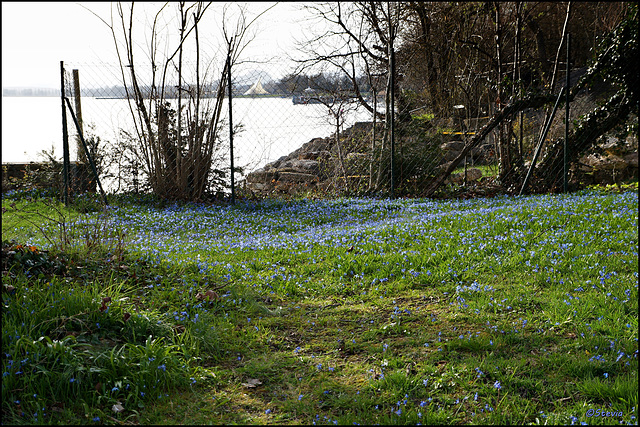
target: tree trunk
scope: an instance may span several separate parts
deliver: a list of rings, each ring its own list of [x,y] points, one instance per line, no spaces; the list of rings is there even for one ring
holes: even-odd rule
[[[501,110],[495,113],[491,119],[470,139],[458,155],[428,186],[424,193],[425,198],[432,196],[439,187],[447,178],[451,173],[473,148],[480,144],[493,129],[504,121],[512,117],[515,113],[528,108],[539,108],[550,102],[554,101],[557,97],[546,95],[540,95],[511,102]]]
[[[497,93],[496,106],[498,110],[501,109],[504,96],[502,79],[503,81],[502,34],[503,30],[502,26],[500,10],[500,3],[494,2],[495,14],[495,30],[496,52],[497,74]],[[510,140],[504,130],[504,123],[498,124],[498,149],[499,159],[500,179],[503,180],[511,171]]]

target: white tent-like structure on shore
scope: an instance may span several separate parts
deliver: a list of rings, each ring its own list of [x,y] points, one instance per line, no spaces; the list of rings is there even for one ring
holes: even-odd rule
[[[261,79],[259,79],[242,95],[262,95],[269,94],[269,92],[263,88],[262,84],[261,83]]]

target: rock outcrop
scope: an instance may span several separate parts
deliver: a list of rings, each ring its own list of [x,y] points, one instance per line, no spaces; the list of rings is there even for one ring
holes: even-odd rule
[[[579,161],[578,167],[578,171],[582,181],[588,184],[611,184],[627,180],[631,178],[638,178],[638,156],[637,137],[630,137],[623,143],[612,137],[606,142],[600,146],[602,153],[592,153],[582,157]]]
[[[368,182],[368,170],[371,154],[364,152],[368,148],[356,145],[349,146],[344,142],[339,153],[334,136],[326,138],[314,138],[291,153],[278,159],[247,175],[244,185],[247,190],[256,195],[263,196],[275,194],[292,195],[318,190],[323,191],[329,190],[335,185],[343,186],[345,178],[351,189]],[[457,155],[464,146],[463,141],[451,141],[439,145],[444,157],[439,161],[445,168]],[[341,134],[342,141],[351,141],[361,139],[356,135],[371,131],[371,122],[358,122]],[[487,144],[473,150],[468,159],[471,164],[487,164],[493,154],[491,146]],[[467,183],[479,180],[483,173],[478,169],[469,167],[466,177]],[[464,172],[450,175],[447,182],[461,185],[465,180]]]
[[[358,147],[341,147],[342,152],[338,153],[338,148],[335,142],[335,136],[324,138],[315,138],[304,144],[298,149],[248,174],[245,181],[245,188],[257,195],[281,194],[286,195],[292,195],[317,190],[325,191],[330,189],[337,177],[344,179],[345,175],[351,180],[361,174],[363,169],[368,164],[369,154],[357,152]],[[353,126],[341,133],[341,140],[347,140],[350,136],[371,130],[371,123],[365,122],[357,122]]]
[[[247,175],[246,180],[246,188],[254,193],[263,194],[279,193],[292,194],[303,191],[307,191],[315,189],[319,183],[327,178],[326,174],[321,169],[321,163],[325,163],[331,156],[330,152],[332,145],[329,138],[315,138],[308,142],[298,149],[286,156],[282,157]]]

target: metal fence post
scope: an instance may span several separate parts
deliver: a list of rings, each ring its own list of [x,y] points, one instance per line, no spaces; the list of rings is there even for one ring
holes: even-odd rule
[[[567,46],[566,69],[566,91],[565,114],[565,130],[563,150],[563,192],[566,193],[568,186],[568,172],[567,168],[568,156],[567,149],[569,122],[570,98],[569,94],[570,82],[570,63],[569,65],[570,57],[570,34],[567,34]]]
[[[534,168],[539,155],[543,144],[555,115],[564,91],[569,89],[563,87],[560,92],[557,99],[553,109],[544,127],[536,148],[534,154],[531,164],[526,175],[518,196],[522,195],[527,185],[529,179]]]
[[[232,86],[231,63],[231,51],[229,51],[227,59],[228,87],[229,109],[229,124],[230,146],[230,167],[231,189],[231,204],[235,204],[235,195],[234,164],[234,154],[233,135],[232,104]]]
[[[390,139],[391,175],[390,194],[390,198],[394,199],[395,181],[395,110],[395,54],[393,46],[392,44],[390,47],[390,82],[391,80],[390,89],[391,92],[390,97]]]
[[[69,181],[69,156],[68,135],[65,104],[65,89],[64,66],[64,62],[60,60],[61,86],[61,101],[62,113],[63,147],[63,180],[64,184],[63,193],[63,200],[65,205],[68,205]]]

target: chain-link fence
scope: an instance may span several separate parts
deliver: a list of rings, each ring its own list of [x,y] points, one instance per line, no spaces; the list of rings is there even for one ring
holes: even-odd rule
[[[393,122],[389,117],[391,96],[384,88],[363,84],[357,92],[322,74],[311,76],[293,74],[289,68],[248,64],[228,67],[229,60],[206,78],[189,84],[159,86],[157,81],[129,81],[130,66],[117,64],[66,64],[64,76],[71,107],[81,121],[87,147],[108,192],[155,192],[170,198],[204,199],[214,197],[278,197],[296,195],[351,195],[432,196],[444,191],[489,194],[497,188],[515,194],[532,191],[561,191],[578,184],[607,181],[616,182],[637,174],[637,136],[618,138],[595,113],[588,133],[580,119],[607,103],[609,109],[630,107],[612,101],[617,86],[601,82],[597,85],[578,84],[589,71],[586,67],[569,71],[559,70],[555,88],[534,96],[512,96],[508,102],[490,99],[488,87],[485,94],[455,105],[450,112],[434,117],[427,108],[408,103],[395,105]],[[82,150],[77,150],[79,161],[87,161]],[[69,140],[81,141],[74,129]],[[565,120],[568,105],[569,121]]]
[[[363,162],[360,157],[370,156],[367,133],[371,132],[373,114],[352,99],[327,90],[310,78],[303,83],[282,78],[291,70],[269,67],[267,71],[240,66],[232,69],[232,85],[231,100],[224,84],[218,81],[201,90],[209,92],[201,98],[203,105],[215,103],[218,90],[222,87],[224,91],[217,122],[210,172],[204,195],[231,194],[231,150],[233,145],[234,189],[243,196],[287,195],[318,191],[337,193],[346,189],[345,180],[369,183],[369,177],[355,165]],[[75,63],[65,65],[68,96],[75,111],[80,111],[85,141],[92,152],[107,191],[113,192],[154,190],[149,184],[150,168],[140,143],[142,133],[139,108],[134,99],[133,88],[125,88],[119,83],[121,68],[118,64]],[[176,111],[180,102],[174,93],[165,98],[165,106],[157,99],[148,99],[144,102],[159,143],[162,130],[160,124],[163,107],[167,116],[166,142],[172,151],[178,152]],[[194,121],[189,110],[194,108],[193,88],[189,87],[181,101],[184,118],[182,134],[182,156],[197,148],[192,128]],[[81,88],[79,97],[73,87],[74,78],[72,71],[76,69]],[[166,157],[164,164],[169,170],[177,160],[175,155]],[[70,141],[79,141],[76,130],[70,126]],[[208,114],[216,114],[217,110],[211,107]],[[177,174],[177,166],[168,174]],[[79,156],[77,160],[86,161],[85,157]],[[187,177],[193,171],[186,169]],[[228,131],[233,126],[233,135]],[[75,148],[74,153],[83,153]]]

